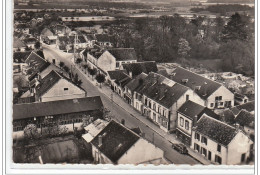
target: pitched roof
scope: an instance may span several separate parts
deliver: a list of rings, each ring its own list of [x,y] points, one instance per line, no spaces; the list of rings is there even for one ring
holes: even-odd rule
[[[236,123],[237,123],[242,126],[246,126],[252,128],[254,128],[255,123],[255,119],[254,115],[245,110],[241,110],[240,112],[235,119]]]
[[[115,70],[113,71],[107,71],[108,74],[111,80],[119,81],[129,76],[127,75],[125,70]]]
[[[114,48],[112,49],[108,49],[108,52],[113,55],[116,59],[116,61],[134,60],[137,60],[136,52],[135,52],[134,48]]]
[[[238,105],[231,108],[231,110],[236,116],[240,111],[241,110],[243,109],[248,111],[249,112],[253,112],[255,109],[255,102],[254,101],[250,101],[250,102],[242,104],[243,105]]]
[[[189,119],[194,120],[195,116],[197,116],[197,120],[201,119],[200,118],[203,114],[207,114],[208,116],[219,120],[220,119],[219,115],[218,115],[211,110],[206,107],[200,105],[192,101],[189,100],[185,102],[177,111],[189,118]]]
[[[143,84],[137,88],[135,89],[138,93],[146,95],[147,97],[152,99],[158,103],[168,108],[170,108],[188,89],[188,88],[184,86],[174,82],[163,76],[156,73],[150,72],[148,76],[145,79]]]
[[[114,37],[106,34],[96,34],[95,37],[98,42],[109,42],[113,43],[114,41]]]
[[[221,121],[222,121],[228,124],[233,125],[235,122],[235,116],[231,110],[229,109],[227,109],[223,111],[219,114],[221,117]]]
[[[216,141],[216,142],[225,146],[227,146],[232,140],[236,135],[238,132],[238,130],[236,128],[217,120],[203,115],[198,121],[196,126],[194,129],[195,131],[200,133],[210,138],[211,140]]]
[[[118,159],[124,154],[138,141],[140,137],[132,131],[127,128],[124,126],[112,120],[92,141],[91,142],[97,149],[107,157],[114,163],[117,163]],[[102,136],[102,145],[99,145],[99,136]]]
[[[92,41],[92,40],[96,40],[96,39],[95,35],[91,34],[87,34],[86,36],[87,40]]]
[[[35,38],[26,38],[22,41],[26,44],[33,44],[37,42],[38,40]]]
[[[14,52],[13,55],[13,62],[16,63],[25,63],[25,61],[31,53],[31,51],[27,51],[29,52]]]
[[[26,47],[26,44],[22,42],[19,38],[15,37],[14,36],[13,43],[13,48],[17,48]]]
[[[128,87],[129,90],[133,91],[140,86],[141,86],[144,80],[148,75],[144,73],[142,73],[140,74],[133,79],[124,86]]]
[[[41,35],[48,36],[53,36],[53,32],[49,29],[48,28],[44,28],[41,33]]]
[[[28,118],[35,117],[47,116],[63,114],[82,112],[87,111],[100,110],[103,106],[103,104],[100,97],[98,96],[94,96],[96,97],[89,97],[73,99],[65,100],[54,101],[44,102],[29,103],[21,104],[14,104],[13,107],[13,119],[15,120]]]
[[[218,88],[222,86],[222,85],[216,82],[211,80],[192,72],[180,67],[176,66],[173,70],[170,76],[170,77],[172,80],[184,85],[194,90],[196,86],[200,88],[194,91],[203,99],[206,99],[215,92]]]
[[[142,73],[143,72],[147,74],[150,72],[156,72],[158,71],[157,67],[156,62],[152,61],[148,61],[146,62],[142,62],[132,63],[122,64],[122,66],[128,73],[131,72],[132,72],[132,77],[134,77]]]

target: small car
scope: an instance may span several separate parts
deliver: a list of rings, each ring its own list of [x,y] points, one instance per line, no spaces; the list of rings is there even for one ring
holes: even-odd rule
[[[181,144],[174,144],[173,143],[172,148],[176,150],[182,154],[188,154],[188,151],[185,145]]]

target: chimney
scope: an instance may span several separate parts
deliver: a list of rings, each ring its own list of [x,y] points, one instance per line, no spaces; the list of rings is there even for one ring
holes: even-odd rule
[[[98,146],[101,147],[102,145],[102,135],[99,135],[98,138],[98,142],[99,142]]]
[[[122,126],[123,125],[125,125],[125,120],[123,118],[121,121]]]
[[[197,114],[194,118],[193,124],[194,128],[197,124],[198,117]]]

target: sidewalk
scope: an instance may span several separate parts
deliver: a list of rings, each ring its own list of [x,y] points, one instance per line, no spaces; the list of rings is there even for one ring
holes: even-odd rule
[[[84,73],[78,65],[76,65],[76,67],[89,81],[91,83],[95,86],[97,86],[98,90],[105,95],[110,99],[111,99],[111,93],[113,93],[113,103],[119,106],[129,113],[132,117],[134,117],[150,128],[159,135],[167,140],[172,143],[182,143],[174,136],[176,135],[170,134],[168,133],[159,128],[159,127],[150,121],[148,120],[137,111],[117,94],[112,91],[111,88],[105,85],[102,85],[102,88],[99,87],[99,83],[98,86],[96,80],[93,81],[90,75],[88,78],[87,74]],[[191,156],[203,164],[207,165],[211,164],[211,163],[199,154],[195,152],[195,151],[188,147],[186,148],[188,149],[190,156]]]

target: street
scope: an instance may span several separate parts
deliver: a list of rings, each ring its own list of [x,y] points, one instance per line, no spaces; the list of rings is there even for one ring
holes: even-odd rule
[[[125,124],[128,128],[139,127],[145,134],[145,138],[149,141],[153,142],[156,146],[164,150],[165,154],[165,158],[174,164],[188,164],[192,165],[201,163],[191,157],[187,155],[183,155],[173,149],[172,148],[172,144],[166,139],[157,133],[152,129],[129,113],[127,110],[128,106],[124,109],[118,105],[113,101],[106,95],[102,93],[98,85],[93,84],[91,77],[88,78],[86,74],[81,71],[72,63],[71,59],[73,56],[73,54],[68,54],[44,44],[43,45],[43,51],[45,59],[49,60],[56,59],[56,64],[61,61],[73,71],[73,73],[77,73],[79,77],[83,82],[81,87],[87,91],[87,96],[100,96],[102,100],[105,107],[110,110],[111,115],[115,117],[114,119],[120,122],[122,118],[125,120]],[[114,92],[113,96],[117,96]],[[104,88],[106,87],[101,87]]]

